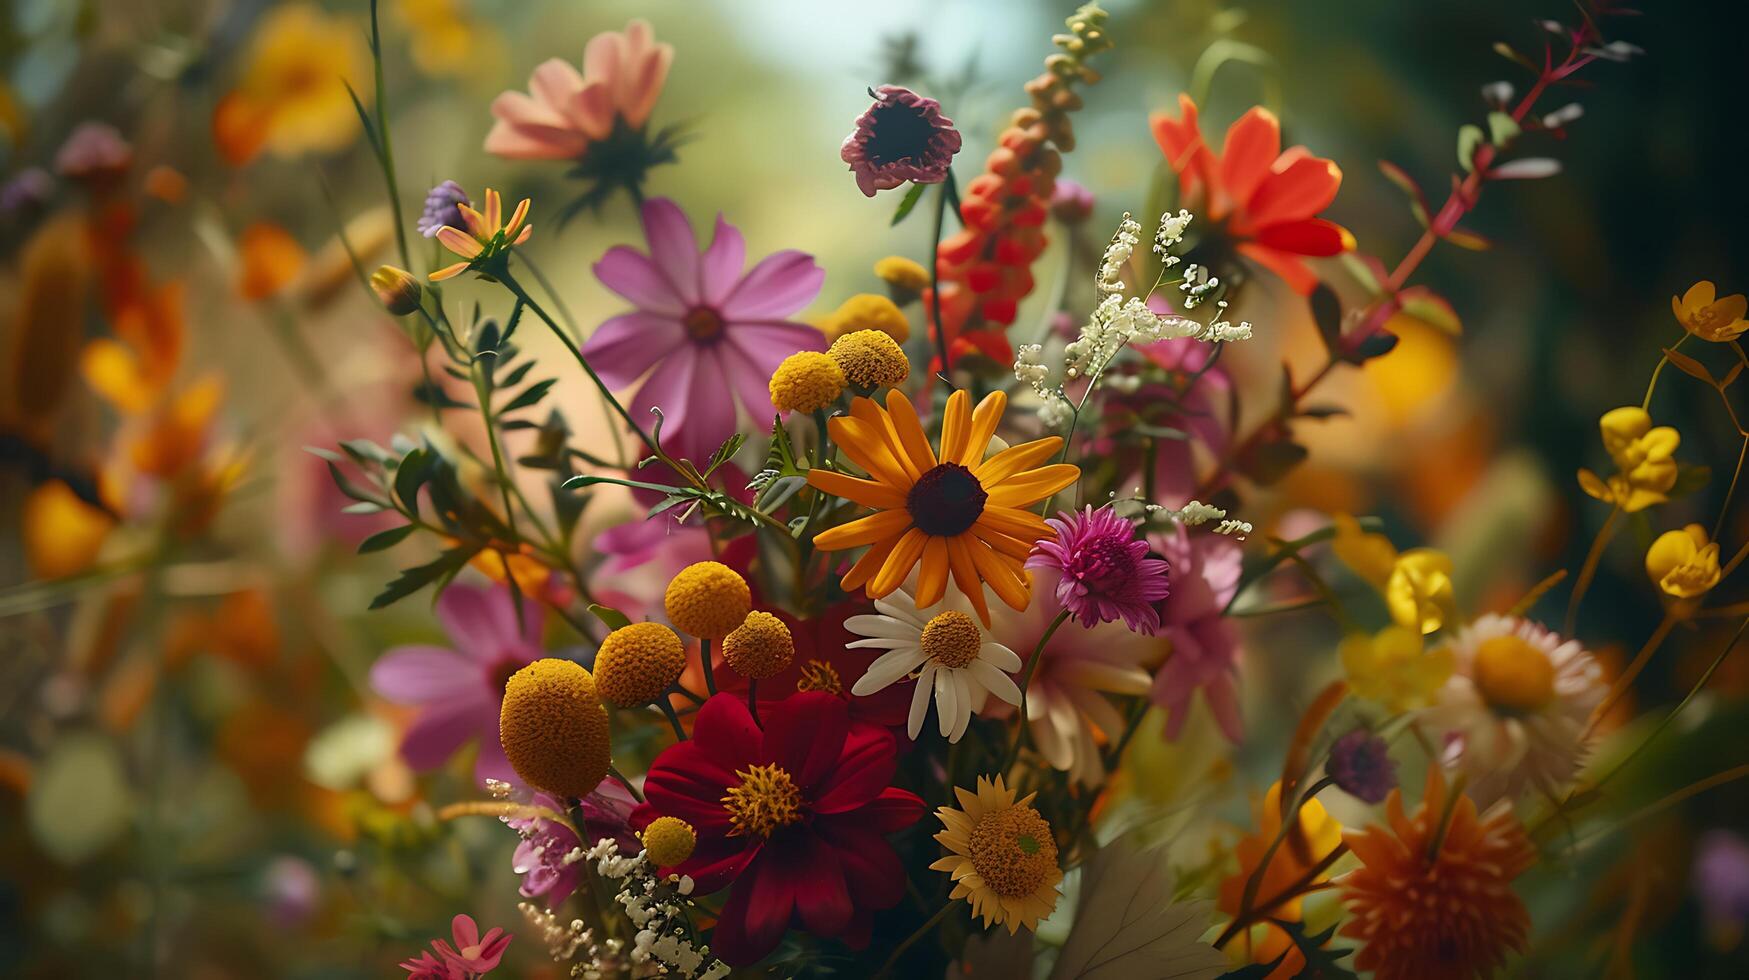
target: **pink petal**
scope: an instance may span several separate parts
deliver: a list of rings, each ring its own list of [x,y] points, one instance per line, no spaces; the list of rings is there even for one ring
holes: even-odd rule
[[[437,601],[435,610],[437,617],[463,654],[481,663],[493,662],[503,654],[507,646],[519,645],[522,640],[508,590],[499,588],[487,589],[461,585],[452,585],[444,591]],[[525,599],[525,616],[534,610]]]
[[[489,132],[482,147],[485,151],[505,159],[522,160],[558,160],[575,158],[583,153],[587,145],[580,137],[553,130],[525,127],[499,120]]]
[[[404,734],[400,749],[403,759],[415,769],[426,770],[438,768],[469,738],[487,733],[495,740],[497,727],[497,707],[477,694],[428,705]]]
[[[662,44],[636,60],[634,70],[622,77],[622,86],[618,98],[620,113],[632,127],[642,127],[647,121],[661,93],[674,55],[672,45]]]
[[[819,292],[825,277],[824,271],[809,254],[795,250],[784,250],[768,256],[756,265],[741,281],[733,293],[720,304],[721,311],[728,320],[780,319],[790,316],[810,303]]]
[[[699,301],[699,276],[700,256],[695,236],[686,215],[676,203],[666,198],[651,198],[642,207],[642,217],[652,261],[689,307]]]
[[[521,783],[509,762],[499,739],[495,737],[485,737],[485,733],[479,742],[475,768],[476,783],[483,787],[489,779],[510,783]]]
[[[551,58],[534,68],[529,80],[529,93],[538,102],[560,115],[566,115],[566,108],[574,97],[584,86],[584,78],[573,66],[559,58]]]
[[[590,81],[612,85],[621,74],[625,66],[625,36],[618,32],[604,31],[592,37],[586,45],[584,56],[584,68]]]
[[[729,324],[726,333],[727,340],[733,344],[769,377],[782,360],[799,351],[825,351],[828,345],[824,336],[818,329],[802,324],[780,321],[737,321]]]
[[[574,96],[568,108],[568,115],[575,121],[577,126],[592,139],[604,139],[611,134],[614,122],[613,96],[608,84],[593,80]]]
[[[616,246],[609,249],[593,267],[594,274],[607,287],[644,311],[670,314],[677,317],[684,313],[689,305],[665,274],[646,256],[627,246]]]
[[[420,704],[472,695],[479,691],[477,662],[452,650],[431,646],[403,646],[390,649],[373,664],[370,671],[371,688],[384,698],[401,704]]]
[[[767,426],[776,413],[770,397],[769,380],[776,364],[764,369],[733,343],[722,343],[713,348],[713,352],[737,398],[757,425]]]
[[[665,419],[662,436],[665,447],[687,458],[702,461],[734,433],[737,424],[727,380],[714,367],[715,358],[704,356],[697,345],[687,344],[675,349],[652,373],[635,396],[631,415],[646,427],[654,423],[651,407],[661,407]]]
[[[478,944],[481,939],[475,921],[465,914],[457,914],[452,921],[452,933],[456,946],[461,949]]]
[[[719,213],[712,242],[704,254],[701,266],[701,296],[706,303],[718,304],[732,293],[739,280],[745,264],[745,241],[740,232]]]
[[[688,342],[682,324],[672,317],[651,313],[637,312],[611,318],[595,330],[583,347],[583,354],[610,389],[619,390],[630,386],[659,360]]]

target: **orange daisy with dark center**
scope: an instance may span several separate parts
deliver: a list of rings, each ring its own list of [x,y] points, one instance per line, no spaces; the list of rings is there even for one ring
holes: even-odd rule
[[[983,587],[987,584],[1009,607],[1024,611],[1031,597],[1023,564],[1035,542],[1053,533],[1042,518],[1028,509],[1078,480],[1081,471],[1073,464],[1048,462],[1062,449],[1062,439],[1049,437],[988,453],[1006,405],[1004,392],[992,392],[973,409],[968,393],[960,389],[947,398],[938,445],[931,444],[910,401],[899,391],[889,391],[884,408],[869,398],[854,398],[849,415],[829,420],[830,436],[850,461],[869,475],[865,478],[822,468],[811,469],[807,477],[814,488],[874,509],[874,513],[816,534],[813,544],[826,551],[868,548],[841,580],[847,592],[861,588],[873,599],[890,594],[917,570],[916,604],[922,608],[942,600],[950,576],[987,626],[990,620]]]

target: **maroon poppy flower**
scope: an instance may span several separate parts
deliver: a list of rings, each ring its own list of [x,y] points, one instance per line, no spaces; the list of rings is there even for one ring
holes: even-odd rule
[[[873,911],[894,907],[904,895],[905,871],[885,835],[911,825],[925,813],[917,795],[889,785],[896,768],[895,739],[884,727],[851,721],[847,702],[822,691],[804,691],[762,710],[763,729],[740,698],[721,693],[709,699],[699,711],[693,738],[667,748],[651,765],[644,787],[647,801],[632,816],[640,830],[661,815],[689,821],[699,838],[691,858],[662,872],[691,876],[699,894],[734,886],[710,939],[713,952],[730,966],[750,965],[772,951],[791,924],[859,948],[868,942]]]
[[[895,188],[908,181],[937,184],[946,178],[953,156],[959,151],[963,139],[950,120],[942,115],[940,103],[899,86],[885,85],[869,91],[876,101],[856,121],[855,129],[844,141],[840,155],[855,175],[860,191],[872,198],[878,190]]]

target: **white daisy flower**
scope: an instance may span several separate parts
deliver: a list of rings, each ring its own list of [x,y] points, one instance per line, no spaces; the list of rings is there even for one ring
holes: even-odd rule
[[[1468,792],[1481,806],[1502,798],[1513,799],[1532,788],[1550,792],[1573,779],[1586,750],[1584,736],[1592,712],[1606,694],[1601,667],[1577,640],[1565,640],[1540,625],[1520,618],[1491,614],[1480,617],[1462,630],[1447,644],[1453,658],[1454,673],[1422,718],[1446,735],[1446,762],[1469,774]]]
[[[988,638],[962,595],[951,589],[942,602],[920,610],[907,590],[900,589],[874,602],[878,614],[855,615],[846,621],[847,629],[865,638],[847,644],[852,648],[876,648],[890,651],[874,660],[852,689],[853,696],[869,696],[914,673],[917,677],[906,730],[914,740],[920,733],[932,693],[937,706],[940,734],[956,743],[966,731],[973,714],[981,710],[991,694],[1012,705],[1020,704],[1020,691],[1010,674],[1021,669],[1021,659],[1009,648]]]

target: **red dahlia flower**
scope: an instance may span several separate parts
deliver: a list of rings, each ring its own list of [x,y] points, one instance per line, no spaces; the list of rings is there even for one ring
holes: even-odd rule
[[[1332,256],[1353,248],[1353,238],[1343,227],[1316,216],[1332,202],[1341,184],[1341,169],[1330,160],[1313,156],[1305,147],[1280,148],[1280,124],[1274,114],[1261,107],[1252,108],[1229,128],[1219,155],[1208,144],[1200,132],[1197,107],[1189,95],[1179,95],[1180,118],[1157,112],[1149,120],[1156,139],[1179,180],[1182,199],[1210,223],[1223,223],[1239,254],[1274,273],[1301,295],[1310,294],[1319,279],[1303,262],[1303,257]]]
[[[712,951],[728,965],[751,965],[771,951],[794,921],[813,933],[860,947],[870,939],[871,912],[896,906],[904,894],[905,872],[885,835],[915,823],[925,811],[917,795],[888,785],[896,769],[895,739],[884,727],[851,721],[846,701],[822,691],[805,691],[762,709],[763,729],[740,698],[722,693],[710,698],[698,713],[693,738],[668,748],[652,764],[645,782],[646,803],[633,814],[633,825],[641,829],[660,816],[677,816],[693,825],[699,842],[689,859],[662,872],[691,876],[699,894],[734,885],[711,937]]]

